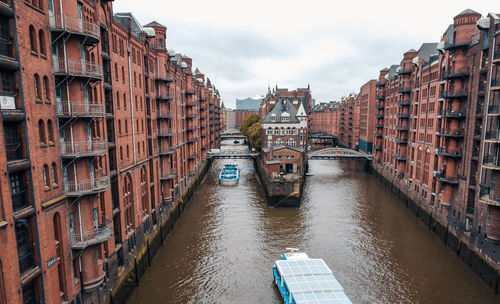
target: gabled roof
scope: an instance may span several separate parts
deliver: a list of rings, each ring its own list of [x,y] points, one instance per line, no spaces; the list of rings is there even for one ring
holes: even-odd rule
[[[144,32],[144,30],[140,24],[137,20],[133,15],[133,14],[129,12],[124,12],[126,13],[116,13],[114,16],[114,20],[115,20],[119,23],[126,29],[128,29],[129,25],[129,21],[127,20],[130,20],[130,27],[131,32],[139,38],[140,38],[140,33]]]
[[[151,27],[155,26],[158,27],[162,27],[166,28],[165,26],[155,21],[153,21],[149,23],[144,26]]]
[[[286,112],[290,115],[290,120],[285,123],[299,123],[299,121],[296,116],[297,114],[297,110],[293,105],[288,102],[286,103],[282,100],[280,100],[280,101],[276,103],[272,109],[266,116],[262,122],[265,123],[281,123],[281,119],[282,115]],[[276,121],[271,121],[271,116],[272,116],[276,117]]]
[[[419,49],[420,57],[420,61],[422,61],[422,60],[427,63],[430,61],[430,57],[439,53],[437,49],[437,47],[438,43],[433,43],[435,42],[431,43],[423,43]]]
[[[297,147],[282,145],[279,145],[271,147],[276,151],[284,149],[288,149],[293,150],[299,152],[304,152],[304,149],[301,147]]]
[[[474,14],[472,15],[477,15],[481,16],[481,14],[475,11],[470,9],[467,9],[465,10],[459,14],[454,17],[458,17],[466,15],[469,15]]]

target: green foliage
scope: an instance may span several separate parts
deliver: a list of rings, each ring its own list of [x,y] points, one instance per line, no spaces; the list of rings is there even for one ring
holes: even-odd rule
[[[261,119],[259,115],[255,114],[250,114],[252,115],[247,116],[240,127],[240,132],[241,130],[242,134],[248,137],[247,135],[247,131],[249,127],[257,122],[259,122],[259,125]]]
[[[257,150],[260,150],[261,144],[261,119],[259,115],[253,114],[247,117],[241,125],[240,130],[244,136],[245,135],[251,146]]]
[[[260,119],[259,121],[250,126],[247,131],[248,135],[246,135],[252,147],[256,149],[258,151],[260,151],[261,145],[261,126]]]

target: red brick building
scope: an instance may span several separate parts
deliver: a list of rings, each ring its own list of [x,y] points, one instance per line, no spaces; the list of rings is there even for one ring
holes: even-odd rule
[[[258,115],[259,114],[258,111],[246,110],[240,110],[236,109],[232,111],[234,114],[234,127],[237,129],[239,129],[245,119],[250,115],[254,114]]]
[[[314,106],[311,113],[311,133],[322,132],[326,133],[330,135],[338,135],[338,110],[337,112],[338,102],[330,102],[328,103],[321,103]]]
[[[112,1],[32,1],[5,0],[0,2],[1,23],[0,52],[2,128],[0,132],[5,144],[0,146],[0,160],[5,178],[1,180],[0,221],[0,303],[104,303],[113,289],[128,274],[148,238],[158,231],[202,169],[207,150],[218,145],[221,129],[219,93],[200,71],[192,72],[192,59],[166,50],[166,27],[154,22],[143,27],[131,14],[113,14]]]

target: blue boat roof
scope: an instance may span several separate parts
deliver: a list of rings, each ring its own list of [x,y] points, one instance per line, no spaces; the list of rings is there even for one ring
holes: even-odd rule
[[[287,286],[294,303],[298,304],[321,303],[352,304],[352,303],[345,293],[342,287],[333,275],[331,270],[322,259],[301,259],[299,260],[282,260],[276,261],[276,266],[283,278],[283,280]]]

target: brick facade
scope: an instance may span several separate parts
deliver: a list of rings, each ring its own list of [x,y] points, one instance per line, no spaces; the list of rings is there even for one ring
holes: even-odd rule
[[[101,303],[128,271],[150,235],[155,234],[185,191],[189,189],[205,163],[206,152],[220,143],[221,125],[220,94],[205,75],[192,69],[192,59],[166,50],[166,28],[155,21],[142,27],[130,13],[113,14],[112,1],[48,1],[32,2],[12,0],[0,2],[2,28],[0,54],[2,114],[0,157],[5,178],[0,180],[0,303]]]

